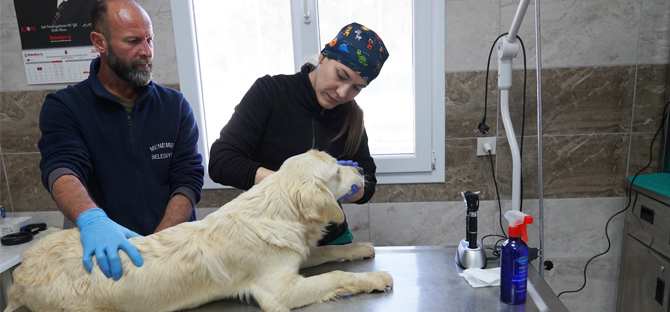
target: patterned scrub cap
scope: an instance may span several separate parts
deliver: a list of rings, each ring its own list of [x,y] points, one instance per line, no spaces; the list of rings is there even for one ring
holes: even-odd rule
[[[368,28],[357,23],[353,23],[344,26],[333,40],[326,44],[321,53],[332,59],[337,60],[359,74],[368,84],[378,76],[381,69],[389,54],[381,38],[375,32]]]

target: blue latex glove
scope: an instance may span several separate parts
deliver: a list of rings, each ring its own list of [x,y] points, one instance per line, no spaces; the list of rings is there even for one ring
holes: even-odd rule
[[[142,257],[134,245],[128,241],[128,238],[137,237],[141,236],[116,223],[109,218],[101,208],[93,208],[86,211],[79,216],[76,221],[77,225],[80,229],[83,248],[83,256],[82,260],[86,269],[91,272],[93,267],[92,256],[95,254],[98,264],[103,273],[108,277],[113,277],[115,281],[120,279],[122,275],[122,267],[118,252],[119,248],[125,252],[136,266],[140,266],[144,263]]]
[[[354,161],[350,160],[339,160],[337,161],[338,165],[349,166],[351,166],[358,167],[358,163]]]
[[[339,160],[337,161],[338,165],[358,167],[358,163],[354,161],[350,160]],[[352,189],[351,193],[346,194],[339,199],[347,199],[351,197],[355,194],[359,192],[359,188],[355,185],[352,185]]]
[[[359,192],[359,188],[355,185],[352,185],[352,188],[350,193],[344,195],[339,199],[347,199],[351,197],[355,194]]]

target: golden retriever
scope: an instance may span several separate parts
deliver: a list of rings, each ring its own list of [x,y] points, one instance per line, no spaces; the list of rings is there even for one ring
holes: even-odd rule
[[[327,222],[343,222],[344,215],[336,200],[349,192],[353,184],[363,188],[363,178],[355,167],[338,165],[334,158],[323,152],[313,150],[288,159],[279,170],[202,220],[183,223],[148,236],[129,239],[143,255],[144,264],[138,268],[122,252],[123,276],[118,282],[106,277],[95,264],[91,274],[86,271],[81,260],[83,251],[78,229],[64,230],[44,237],[23,254],[23,262],[13,273],[14,285],[10,288],[7,312],[24,305],[36,312],[51,311],[172,311],[196,307],[211,301],[226,298],[254,299],[264,311],[283,311],[320,302],[332,300],[344,295],[389,290],[393,284],[392,276],[385,272],[355,273],[336,271],[309,277],[299,275],[300,268],[343,259],[356,260],[374,257],[374,248],[369,243],[316,247]]]

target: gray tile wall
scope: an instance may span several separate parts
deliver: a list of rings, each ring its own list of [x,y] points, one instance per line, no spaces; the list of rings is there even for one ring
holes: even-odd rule
[[[606,250],[605,225],[609,218],[624,207],[622,179],[636,172],[648,163],[650,142],[659,124],[663,106],[668,100],[668,66],[670,60],[670,4],[667,0],[557,0],[541,2],[543,188],[545,255],[556,267],[546,273],[546,279],[555,292],[579,288],[583,281],[583,267],[590,257]],[[459,192],[463,190],[481,191],[480,236],[501,232],[493,173],[497,177],[503,212],[509,209],[511,170],[511,155],[498,110],[495,53],[492,60],[488,91],[487,124],[492,128],[488,135],[497,137],[498,154],[492,158],[476,156],[477,126],[483,115],[486,60],[494,38],[508,30],[519,1],[509,0],[447,0],[446,5],[446,92],[445,183],[380,185],[371,204],[345,206],[347,217],[357,241],[371,241],[378,245],[453,245],[463,238],[463,205]],[[12,1],[0,1],[0,203],[20,215],[30,215],[58,226],[63,219],[40,181],[38,141],[38,115],[45,95],[66,85],[27,85],[20,52],[20,42]],[[524,210],[538,216],[537,126],[534,4],[532,0],[519,33],[526,48],[528,65],[523,146]],[[609,224],[611,250],[589,264],[588,282],[583,291],[560,297],[571,311],[610,311],[614,310],[622,221],[618,215]],[[152,18],[156,39],[155,82],[178,88],[178,81],[170,4],[169,0],[143,0],[142,4]],[[514,61],[514,85],[510,96],[511,112],[517,138],[521,144],[523,57],[521,53]],[[205,190],[197,211],[201,217],[240,194],[238,190]],[[645,172],[659,172],[661,147],[658,141],[652,151],[652,165]],[[531,246],[538,246],[538,225],[530,228]],[[487,238],[484,243],[492,245],[493,239]]]

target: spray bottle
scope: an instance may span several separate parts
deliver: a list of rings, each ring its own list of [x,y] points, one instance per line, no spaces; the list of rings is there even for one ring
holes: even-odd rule
[[[528,266],[528,248],[525,242],[528,241],[526,228],[526,224],[532,224],[533,217],[516,210],[510,210],[503,215],[509,221],[508,234],[509,238],[503,243],[500,257],[501,261],[500,266],[501,270],[500,287],[500,301],[507,304],[517,305],[525,303],[526,299],[527,274]]]

